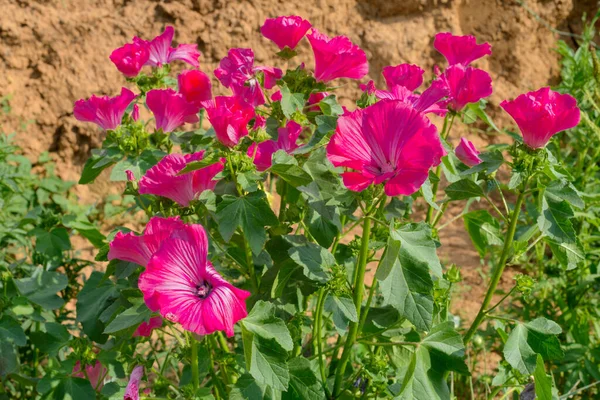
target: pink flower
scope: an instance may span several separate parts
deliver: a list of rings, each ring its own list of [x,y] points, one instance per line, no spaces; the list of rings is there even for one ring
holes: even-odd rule
[[[282,99],[282,95],[280,90],[278,90],[272,94],[271,97],[271,101],[275,102],[276,101],[280,101]]]
[[[132,336],[135,337],[149,337],[154,329],[162,326],[163,320],[160,316],[150,317],[150,320],[147,322],[142,322],[138,327]]]
[[[168,237],[175,231],[184,226],[179,217],[161,218],[163,217],[153,217],[147,224],[143,233],[140,237],[132,232],[124,233],[119,231],[109,245],[108,260],[117,259],[137,264],[145,267],[154,253],[158,250],[164,240]]]
[[[298,16],[281,16],[273,19],[267,19],[261,28],[261,32],[264,37],[272,41],[282,50],[286,47],[294,49],[302,38],[306,35],[306,32],[313,26],[307,21]]]
[[[240,97],[245,101],[254,106],[265,104],[265,98],[257,76],[257,72],[262,72],[264,76],[264,85],[266,89],[270,89],[275,85],[276,81],[282,77],[283,73],[280,69],[268,67],[254,67],[254,54],[251,49],[237,48],[233,48],[228,51],[228,55],[221,60],[219,66],[214,72],[215,75],[224,87],[230,88],[235,95]]]
[[[191,162],[203,160],[204,150],[193,154],[170,154],[162,158],[156,165],[149,169],[139,182],[139,194],[150,194],[165,197],[170,199],[182,206],[186,207],[205,190],[213,190],[217,182],[213,179],[217,174],[223,170],[224,160],[218,162],[195,171],[190,172],[182,175],[177,174]]]
[[[385,66],[381,72],[389,89],[395,86],[402,86],[412,91],[418,88],[423,82],[423,78],[424,70],[419,67],[420,66],[409,64],[402,64],[395,66]]]
[[[144,369],[142,365],[137,365],[133,370],[130,376],[130,379],[126,388],[124,396],[124,400],[139,400],[139,387],[142,377],[144,373]]]
[[[85,373],[81,369],[81,365],[80,361],[77,361],[74,366],[72,373],[72,377],[86,378],[86,374],[92,387],[99,390],[103,387],[104,383],[103,383],[108,373],[108,369],[103,366],[99,361],[96,361],[94,365],[86,365],[85,369]]]
[[[450,100],[449,105],[453,110],[458,111],[462,110],[468,103],[476,103],[481,99],[492,94],[492,83],[491,78],[487,72],[482,70],[471,67],[466,67],[460,64],[456,64],[447,68],[440,78],[448,88]]]
[[[178,75],[178,83],[179,91],[188,102],[200,105],[201,102],[209,100],[212,98],[211,83],[210,79],[207,74],[199,70],[186,70]]]
[[[399,100],[415,108],[416,110],[425,114],[432,113],[443,116],[447,113],[446,104],[447,100],[441,100],[448,95],[448,90],[445,84],[440,79],[432,82],[431,86],[420,95],[413,92],[404,86],[398,85],[393,86],[387,91],[370,88],[378,99]]]
[[[133,42],[139,46],[145,46],[148,50],[149,54],[149,58],[145,65],[149,65],[155,67],[160,67],[176,60],[181,60],[196,68],[200,67],[198,59],[201,54],[198,50],[196,44],[181,44],[176,48],[171,47],[175,29],[171,26],[167,26],[162,34],[149,41],[144,40],[137,37],[133,37]]]
[[[114,130],[121,124],[122,118],[127,108],[136,96],[133,92],[126,88],[122,88],[120,95],[111,98],[107,96],[98,97],[94,95],[87,100],[82,99],[75,102],[74,107],[74,115],[77,120],[87,122],[91,122],[95,123],[105,130]]]
[[[490,43],[477,44],[475,37],[470,35],[466,36],[455,36],[448,32],[436,34],[434,41],[434,46],[447,60],[450,65],[461,64],[465,66],[469,65],[472,62],[486,55],[490,55],[492,52]]]
[[[294,121],[289,121],[285,128],[278,128],[278,140],[269,140],[259,143],[253,143],[249,148],[247,153],[249,157],[253,158],[254,163],[259,171],[263,171],[269,168],[272,163],[272,155],[279,150],[285,150],[288,154],[299,147],[296,143],[297,140],[302,131],[302,127]]]
[[[125,171],[126,175],[128,181],[135,181],[136,179],[134,174],[133,171],[129,170],[127,170]]]
[[[368,64],[365,52],[359,47],[353,44],[350,39],[344,36],[338,36],[331,39],[314,28],[307,36],[313,50],[315,61],[315,77],[317,81],[322,81],[326,82],[338,78],[344,78],[359,79],[365,76],[368,72]]]
[[[359,86],[361,90],[369,95],[374,95],[377,90],[377,89],[373,80],[370,80],[366,83],[368,84],[360,84]]]
[[[136,104],[134,104],[133,109],[131,114],[131,118],[135,121],[137,122],[139,119],[139,106]]]
[[[255,121],[253,125],[253,129],[256,130],[263,128],[266,128],[266,119],[261,115],[257,114],[255,118]]]
[[[136,77],[148,60],[150,55],[147,46],[139,43],[129,43],[121,47],[114,50],[109,57],[110,59],[121,73],[127,77],[130,78]]]
[[[200,335],[206,335],[216,331],[224,331],[230,337],[234,335],[233,324],[247,316],[245,299],[250,296],[249,292],[237,288],[222,278],[207,259],[208,243],[205,231],[201,225],[187,225],[175,232],[165,240],[159,250],[153,255],[146,269],[140,276],[138,285],[148,305],[156,305],[161,314],[170,321],[180,323],[184,329]]]
[[[440,142],[436,128],[426,117],[411,106],[399,101],[383,100],[363,109],[359,109],[338,119],[338,126],[327,147],[327,156],[334,166],[345,167],[353,171],[343,173],[342,176],[345,186],[352,191],[362,191],[372,184],[385,183],[385,193],[389,196],[410,195],[416,192],[426,180],[431,167],[438,165],[445,152]]]
[[[554,134],[577,126],[580,119],[580,111],[574,98],[568,94],[561,94],[545,87],[535,91],[520,95],[513,101],[503,101],[500,105],[514,119],[522,133],[524,143],[531,148],[536,149],[544,147]]]
[[[181,93],[178,93],[170,89],[155,89],[148,92],[146,98],[146,103],[148,107],[154,115],[156,123],[156,130],[161,130],[166,133],[174,130],[185,123],[195,123],[199,121],[198,115],[199,107],[196,105],[187,101]]]
[[[319,105],[320,101],[329,96],[329,92],[319,92],[315,93],[311,93],[307,101],[307,111],[310,112],[318,112],[320,111],[320,107]]]
[[[229,97],[221,96],[217,96],[214,100],[206,103],[206,110],[208,115],[208,119],[214,128],[217,139],[223,144],[228,147],[232,147],[238,144],[241,138],[248,134],[247,126],[250,121],[255,115],[254,108],[236,96]]]
[[[479,157],[480,152],[476,149],[472,142],[462,137],[459,144],[455,150],[455,154],[459,160],[463,162],[466,166],[472,167],[481,163],[483,161]]]

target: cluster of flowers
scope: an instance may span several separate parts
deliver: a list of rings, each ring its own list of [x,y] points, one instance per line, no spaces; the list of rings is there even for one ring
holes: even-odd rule
[[[377,89],[373,81],[360,86],[370,100],[367,107],[344,112],[327,147],[327,156],[334,166],[344,167],[343,182],[350,191],[361,191],[373,184],[383,184],[387,196],[412,195],[423,185],[431,168],[438,165],[447,153],[436,127],[426,114],[459,113],[468,103],[474,103],[492,94],[492,82],[488,72],[471,66],[472,62],[492,53],[489,43],[478,44],[473,36],[456,36],[449,33],[438,33],[433,46],[447,59],[449,66],[443,71],[436,67],[431,85],[419,93],[425,71],[416,65],[407,64],[385,67],[382,71],[386,86],[385,90]],[[254,65],[254,55],[251,49],[231,49],[213,73],[221,84],[233,91],[231,96],[212,96],[210,77],[199,69],[199,52],[195,45],[187,44],[171,47],[174,32],[171,26],[150,42],[138,38],[111,53],[110,59],[127,78],[136,78],[144,66],[160,68],[175,60],[181,60],[195,68],[178,74],[178,92],[170,88],[149,90],[145,96],[145,104],[154,115],[157,132],[170,133],[185,123],[198,122],[198,112],[204,108],[218,141],[227,148],[235,148],[250,131],[264,128],[265,120],[256,110],[267,102],[264,90],[274,89],[284,73],[278,68]],[[168,320],[179,323],[185,329],[201,336],[222,330],[231,337],[234,324],[247,315],[245,300],[251,293],[235,287],[221,277],[208,260],[208,241],[203,226],[196,224],[186,224],[178,218],[152,217],[142,235],[118,233],[110,245],[109,258],[133,262],[146,267],[139,280],[139,287],[149,308]],[[330,38],[319,32],[300,16],[269,18],[261,28],[262,34],[276,44],[283,53],[292,51],[306,35],[314,54],[314,77],[318,83],[340,78],[362,79],[369,71],[365,52],[344,36]],[[543,88],[500,104],[519,125],[525,145],[533,149],[542,148],[555,133],[575,126],[580,119],[574,98]],[[168,154],[139,180],[139,193],[167,197],[185,208],[204,191],[213,189],[217,183],[215,179],[225,166],[225,159],[190,173],[178,175],[187,163],[204,159],[204,151],[191,154]],[[138,105],[129,106],[139,97],[124,87],[118,97],[93,97],[75,102],[74,114],[77,119],[96,123],[105,130],[117,130],[128,108],[134,121],[139,118]],[[260,172],[270,167],[272,155],[279,149],[290,153],[302,145],[298,143],[303,127],[291,119],[278,130],[278,139],[251,144],[247,152]],[[481,162],[477,149],[462,137],[454,153],[465,165],[473,166]],[[147,335],[164,321],[157,315],[137,329],[136,335]],[[306,106],[318,111],[316,104],[329,94],[322,91],[311,93]],[[271,101],[281,101],[281,92],[274,91]]]

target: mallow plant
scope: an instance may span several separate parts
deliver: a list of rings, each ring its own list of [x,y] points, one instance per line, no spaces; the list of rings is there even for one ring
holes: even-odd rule
[[[174,30],[171,26],[153,40],[137,38],[112,52],[110,59],[128,82],[115,97],[95,96],[75,102],[74,117],[100,126],[104,141],[85,164],[80,184],[103,178],[123,182],[124,195],[136,200],[127,214],[136,231],[119,226],[98,244],[95,271],[82,275],[83,285],[77,296],[73,338],[67,335],[45,363],[55,368],[31,372],[38,394],[44,398],[203,399],[445,399],[475,396],[466,383],[478,374],[469,361],[483,330],[494,331],[493,345],[502,356],[500,378],[486,387],[481,397],[532,391],[539,399],[557,398],[553,363],[564,356],[559,341],[561,326],[540,314],[521,320],[501,313],[512,295],[529,287],[525,272],[507,294],[499,294],[501,278],[543,240],[551,253],[546,254],[566,270],[584,267],[583,251],[571,221],[582,200],[556,150],[554,136],[579,124],[580,114],[576,99],[545,87],[500,103],[516,124],[504,144],[479,151],[469,140],[449,135],[455,125],[476,123],[502,133],[485,112],[485,100],[492,92],[491,76],[471,63],[492,54],[491,46],[468,36],[438,33],[432,43],[448,62],[429,74],[415,64],[384,67],[382,88],[372,81],[359,85],[363,92],[352,107],[341,107],[334,91],[365,77],[369,70],[366,53],[346,36],[328,37],[299,16],[268,18],[260,30],[288,70],[255,64],[252,48],[231,48],[212,74],[231,95],[212,96],[211,79],[202,68],[196,44],[172,45]],[[471,295],[457,289],[461,283],[460,264],[439,261],[440,231],[459,217],[489,271],[478,311],[464,321],[453,314],[452,298]],[[297,60],[296,48],[306,36],[315,61]],[[1,281],[8,301],[18,294],[5,290],[13,278],[9,274]],[[446,215],[452,202],[464,206],[460,215]],[[53,334],[50,322],[36,320],[39,330]],[[1,379],[24,385],[14,373]],[[173,76],[171,66],[188,68]]]

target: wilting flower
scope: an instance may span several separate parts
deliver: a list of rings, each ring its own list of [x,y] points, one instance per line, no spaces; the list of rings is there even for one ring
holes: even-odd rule
[[[176,48],[171,47],[175,29],[171,26],[167,26],[162,34],[149,41],[144,40],[137,37],[133,37],[133,43],[147,48],[149,53],[149,58],[145,65],[149,65],[155,67],[160,67],[176,60],[181,60],[196,68],[200,67],[198,59],[201,54],[198,50],[196,44],[181,44]]]
[[[224,162],[223,160],[195,171],[178,175],[190,162],[203,160],[204,151],[191,154],[170,154],[162,158],[156,165],[149,169],[139,182],[139,194],[150,194],[165,197],[170,199],[182,206],[186,207],[204,191],[214,189],[217,182],[213,178],[223,170]]]
[[[486,55],[490,55],[492,52],[490,43],[477,44],[475,37],[470,35],[466,36],[455,36],[448,32],[436,34],[434,41],[434,46],[447,60],[450,65],[461,64],[465,66],[469,65],[472,62]]]
[[[200,335],[206,335],[216,331],[224,331],[230,337],[234,335],[233,324],[247,316],[245,299],[250,296],[249,292],[237,288],[222,278],[207,259],[208,243],[205,231],[201,225],[187,225],[175,232],[163,242],[160,248],[152,257],[146,269],[140,276],[138,285],[144,296],[146,303],[151,309],[159,310],[162,316],[170,321],[180,323],[184,329]]]
[[[395,66],[385,66],[382,71],[387,87],[390,88],[397,86],[402,86],[412,91],[418,88],[423,82],[423,78],[424,70],[417,65],[409,64],[402,64]]]
[[[86,378],[86,374],[92,387],[99,390],[103,387],[103,382],[107,375],[108,369],[101,364],[100,361],[96,361],[94,365],[86,365],[85,372],[81,369],[81,365],[80,361],[77,361],[74,366],[72,373],[72,377]]]
[[[126,88],[122,88],[120,95],[113,97],[103,96],[99,97],[94,95],[87,100],[81,99],[76,101],[74,105],[74,115],[77,120],[87,122],[91,122],[95,123],[105,130],[114,130],[121,124],[122,118],[127,108],[136,96],[133,92]]]
[[[269,89],[276,85],[276,81],[282,77],[283,73],[280,69],[269,67],[254,67],[254,54],[251,49],[239,48],[233,48],[228,51],[228,55],[221,60],[219,66],[214,72],[215,75],[224,86],[231,89],[234,95],[241,97],[243,100],[254,106],[265,104],[265,98],[257,75],[260,71],[264,77],[264,88]]]
[[[426,117],[411,106],[399,101],[383,100],[369,107],[344,115],[338,119],[338,126],[327,147],[327,156],[334,165],[348,168],[353,171],[343,173],[342,176],[345,186],[352,191],[362,191],[372,184],[385,183],[385,193],[389,196],[410,195],[416,192],[426,180],[431,167],[439,164],[445,152],[441,144],[436,128]]]
[[[187,70],[182,72],[178,76],[178,83],[179,91],[188,102],[200,105],[201,102],[209,100],[212,98],[211,83],[210,79],[207,74],[199,70]]]
[[[289,153],[298,148],[300,146],[295,143],[302,131],[302,127],[294,121],[289,121],[285,128],[278,128],[278,136],[277,140],[268,140],[258,144],[254,143],[250,146],[247,153],[249,157],[253,158],[254,163],[259,171],[263,171],[269,168],[272,163],[272,155],[279,150],[283,150]]]
[[[484,98],[492,94],[492,83],[491,78],[487,72],[482,70],[471,67],[466,67],[460,64],[449,66],[439,79],[445,84],[449,91],[449,105],[453,110],[458,111],[462,110],[468,103],[475,103]]]
[[[215,99],[205,104],[209,122],[214,128],[217,139],[226,146],[232,147],[238,144],[240,139],[248,134],[247,126],[250,121],[255,115],[254,108],[236,96],[229,97],[223,96],[217,96]]]
[[[344,36],[339,36],[330,38],[313,28],[307,36],[313,50],[315,61],[315,77],[318,81],[322,81],[326,82],[338,78],[346,78],[359,79],[365,76],[368,72],[368,64],[365,52],[359,47],[353,44],[350,39]]]
[[[130,379],[126,388],[124,396],[124,400],[139,400],[139,387],[142,377],[144,373],[144,369],[142,365],[137,365],[133,370],[130,376]]]
[[[187,101],[183,95],[174,91],[172,88],[167,89],[155,89],[148,92],[146,98],[146,103],[148,107],[154,115],[157,130],[162,129],[163,133],[171,132],[185,123],[195,123],[199,121],[198,115],[199,107],[196,105]]]
[[[128,43],[121,47],[114,50],[109,57],[110,59],[121,73],[127,77],[132,78],[138,75],[144,65],[148,62],[150,56],[147,45],[136,43]]]
[[[163,217],[154,217],[149,220],[146,226],[143,234],[139,236],[132,232],[124,233],[119,231],[109,245],[109,252],[107,256],[109,260],[117,259],[137,264],[145,267],[154,253],[158,250],[164,240],[170,236],[175,231],[182,228],[183,224],[179,217],[161,218]]]
[[[480,152],[476,149],[472,142],[462,137],[459,144],[455,150],[455,154],[459,160],[469,167],[472,167],[481,163],[482,161],[479,156]]]
[[[273,19],[267,19],[261,28],[261,32],[264,37],[272,41],[282,50],[286,47],[294,49],[302,38],[306,35],[306,33],[312,26],[310,22],[298,16],[281,16]]]
[[[500,105],[514,119],[522,133],[524,143],[531,148],[536,149],[544,147],[554,134],[575,127],[580,121],[580,112],[576,100],[570,94],[561,94],[545,87],[538,90],[519,95],[514,101],[503,101]]]
[[[153,330],[162,326],[163,320],[160,316],[155,316],[150,318],[148,322],[142,322],[138,327],[132,336],[135,337],[149,337],[152,333]]]

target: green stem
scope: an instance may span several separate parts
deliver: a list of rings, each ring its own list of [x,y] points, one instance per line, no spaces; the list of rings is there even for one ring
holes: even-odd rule
[[[287,182],[286,182],[282,180],[282,185],[281,190],[280,201],[279,214],[278,218],[280,222],[283,222],[285,218],[286,200],[287,189],[288,187]]]
[[[354,293],[354,302],[359,320],[360,320],[362,302],[364,291],[364,279],[369,249],[369,240],[370,236],[371,222],[369,218],[364,218],[361,247],[356,267],[355,277],[353,285]],[[336,369],[334,388],[333,392],[335,398],[341,393],[345,370],[351,355],[352,349],[357,337],[359,325],[358,322],[350,322],[349,331],[342,355]]]
[[[316,352],[318,356],[319,367],[322,380],[324,387],[326,388],[327,377],[325,369],[325,361],[323,357],[322,338],[322,319],[325,299],[327,292],[326,287],[322,287],[320,290],[318,295],[316,308],[314,321],[313,334],[315,341]]]
[[[448,120],[448,113],[444,120],[444,124],[440,135],[443,141],[447,138],[452,127],[454,120],[455,114],[452,114]],[[432,201],[435,203],[441,175],[441,164],[436,167],[435,174],[438,179],[432,184],[432,191],[433,197]],[[432,221],[434,208],[429,204],[426,217],[426,222],[429,223]]]
[[[373,280],[371,287],[370,287],[368,296],[365,308],[365,312],[360,316],[359,325],[358,331],[361,332],[364,326],[372,300],[372,299],[377,288],[378,282],[377,278],[374,277]]]
[[[363,341],[359,341],[359,343],[361,343],[373,346],[407,346],[418,347],[420,343],[416,342],[397,341],[391,342],[377,342]]]
[[[192,381],[193,385],[194,393],[196,393],[199,387],[199,375],[198,358],[198,354],[197,341],[190,332],[188,338],[191,349],[191,361]]]
[[[215,399],[219,400],[225,397],[225,390],[221,381],[217,378],[214,367],[216,365],[213,352],[213,349],[209,340],[206,341],[208,350],[209,360],[209,372],[211,376],[214,388],[215,388]]]
[[[225,381],[225,385],[229,385],[230,384],[229,375],[226,366],[222,363],[219,364],[220,374],[224,383]],[[218,335],[214,334],[207,336],[209,343],[210,341],[211,348],[217,350],[215,349],[219,348],[219,344],[217,343],[217,339]]]
[[[520,192],[517,198],[514,210],[510,220],[510,224],[505,236],[503,249],[498,263],[492,274],[488,288],[483,302],[475,319],[471,325],[464,338],[465,345],[468,344],[475,334],[479,326],[485,317],[486,313],[502,275],[509,257],[511,249],[513,245],[513,241],[522,205],[523,205],[525,195],[524,192]]]
[[[223,334],[221,331],[217,331],[216,334],[221,348],[224,352],[229,353],[231,352],[229,348],[228,343]]]
[[[259,284],[258,279],[256,275],[255,270],[252,254],[252,251],[246,238],[246,237],[242,231],[242,236],[244,243],[246,261],[248,274],[249,274],[252,286],[254,293],[258,293],[259,288]]]

